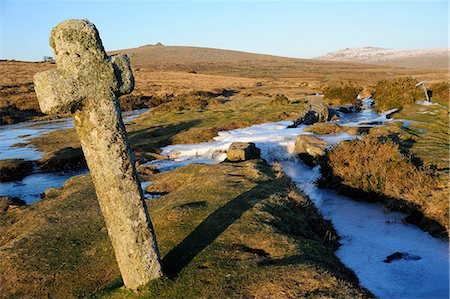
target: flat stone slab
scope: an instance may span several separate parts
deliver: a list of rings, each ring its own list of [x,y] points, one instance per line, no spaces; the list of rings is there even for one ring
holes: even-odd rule
[[[259,159],[260,157],[260,149],[256,147],[256,145],[255,144],[251,142],[247,143],[243,142],[235,142],[230,145],[230,146],[227,152],[227,160],[235,162],[242,161],[244,161],[252,159]]]
[[[319,156],[324,154],[324,150],[329,146],[329,144],[321,139],[311,135],[302,134],[297,137],[295,144],[295,153],[298,154],[308,154],[314,157]]]

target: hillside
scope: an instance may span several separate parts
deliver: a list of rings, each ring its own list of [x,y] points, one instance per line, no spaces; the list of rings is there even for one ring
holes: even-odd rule
[[[435,49],[390,49],[375,47],[364,47],[362,48],[348,48],[328,53],[322,56],[315,58],[326,61],[333,61],[382,65],[387,65],[397,67],[415,68],[424,69],[448,69],[449,65],[449,50],[445,48]]]
[[[379,80],[403,76],[413,76],[431,83],[448,80],[448,72],[444,70],[422,70],[354,63],[290,58],[227,50],[193,47],[147,45],[138,48],[113,51],[108,54],[127,53],[130,57],[136,82],[135,89],[132,94],[121,98],[122,110],[128,110],[149,107],[175,96],[186,96],[200,91],[215,92],[225,89],[240,91],[245,89],[248,96],[259,94],[273,95],[279,93],[295,96],[313,92],[322,92],[327,85],[346,80],[351,80],[365,86],[373,84]],[[30,120],[44,117],[39,108],[32,82],[33,75],[38,72],[54,68],[55,64],[38,62],[0,61],[0,125]]]
[[[283,57],[228,50],[195,47],[173,46],[147,45],[138,48],[119,50],[110,53],[128,53],[134,68],[158,71],[178,71],[238,76],[258,78],[301,78],[306,81],[315,80],[328,82],[332,81],[349,80],[359,81],[363,83],[371,83],[375,80],[396,75],[430,75],[428,72],[402,69],[386,66],[367,65],[344,62],[326,61],[314,59],[304,59]]]

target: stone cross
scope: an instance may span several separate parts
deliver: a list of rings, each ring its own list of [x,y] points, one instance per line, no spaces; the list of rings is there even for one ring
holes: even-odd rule
[[[131,92],[134,87],[134,80],[127,55],[107,56],[96,28],[93,24],[86,20],[66,20],[51,31],[50,44],[54,52],[57,69],[36,74],[34,78],[35,89],[41,110],[46,114],[66,113],[71,112],[96,191],[97,196],[106,224],[125,286],[129,288],[136,288],[162,275],[159,253],[152,225],[134,164],[117,97]]]

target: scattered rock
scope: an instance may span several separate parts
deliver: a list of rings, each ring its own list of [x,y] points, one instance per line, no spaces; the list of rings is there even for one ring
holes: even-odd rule
[[[26,202],[23,200],[19,198],[15,197],[0,197],[0,216],[2,213],[6,213],[11,206],[17,206],[17,207],[26,205]]]
[[[325,122],[328,120],[329,116],[329,109],[325,102],[322,100],[319,100],[315,101],[311,101],[309,107],[309,109],[304,116],[296,120],[292,126],[290,127],[296,127],[301,124],[311,125],[317,122]]]
[[[346,113],[353,113],[362,111],[360,106],[352,105],[344,105],[346,106],[341,106],[337,108],[339,112]]]
[[[4,182],[9,181],[21,180],[26,176],[31,174],[33,170],[33,162],[22,159],[6,159],[4,160],[0,160],[0,181]]]
[[[420,260],[422,258],[419,256],[403,252],[396,252],[386,257],[386,259],[382,262],[387,263],[391,263],[394,261],[396,261],[402,259],[409,261],[411,260],[414,261]]]
[[[328,117],[328,121],[334,121],[339,119],[340,118],[339,114],[336,109],[331,108],[327,111],[329,112]]]
[[[310,165],[314,165],[317,163],[317,159],[325,154],[325,150],[329,145],[328,143],[316,137],[309,135],[302,134],[297,137],[295,144],[295,153],[299,155],[299,156],[306,164]]]
[[[66,147],[45,154],[38,162],[41,169],[45,171],[58,171],[67,170],[82,169],[87,167],[85,159],[81,148]]]
[[[252,159],[259,159],[260,157],[260,149],[256,147],[254,143],[250,142],[249,143],[239,142],[235,142],[230,145],[230,146],[227,152],[227,160],[235,162],[240,161],[244,161]]]

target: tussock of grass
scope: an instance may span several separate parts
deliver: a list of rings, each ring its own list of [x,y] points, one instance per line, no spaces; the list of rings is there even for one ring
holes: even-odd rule
[[[299,297],[315,296],[334,297],[367,297],[371,294],[358,287],[355,275],[341,264],[332,252],[337,246],[336,236],[330,224],[322,219],[310,201],[275,167],[275,174],[270,166],[258,159],[241,163],[210,165],[191,165],[156,175],[152,187],[154,192],[167,192],[162,197],[147,202],[152,218],[163,261],[166,276],[143,287],[136,293],[122,289],[118,270],[89,176],[72,177],[62,188],[48,191],[44,199],[16,214],[11,213],[0,221],[0,264],[0,276],[2,291],[0,296],[56,297],[65,298],[93,296],[120,298],[150,298]]]
[[[365,130],[357,127],[340,126],[340,125],[333,123],[316,123],[304,129],[305,132],[310,132],[316,134],[322,135],[333,134],[344,132],[353,135],[357,134]]]
[[[323,178],[321,184],[328,187],[340,188],[344,192],[357,197],[364,193],[373,199],[385,201],[389,207],[405,211],[408,215],[410,220],[435,234],[448,234],[448,210],[448,201],[441,198],[430,200],[437,188],[438,184],[435,178],[412,164],[400,151],[399,146],[388,139],[379,138],[372,136],[366,136],[360,139],[342,142],[331,151],[327,153],[326,157],[322,163]]]
[[[281,94],[277,94],[273,100],[271,102],[272,105],[285,105],[289,104],[290,101],[289,100],[285,95]]]

